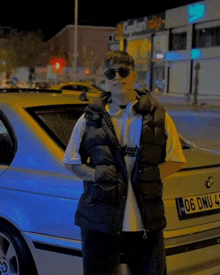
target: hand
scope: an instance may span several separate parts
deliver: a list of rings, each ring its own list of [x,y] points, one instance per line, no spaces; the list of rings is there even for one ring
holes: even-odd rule
[[[118,175],[117,170],[115,165],[97,165],[95,169],[95,181],[102,189],[107,191],[111,190],[115,188],[118,181]]]

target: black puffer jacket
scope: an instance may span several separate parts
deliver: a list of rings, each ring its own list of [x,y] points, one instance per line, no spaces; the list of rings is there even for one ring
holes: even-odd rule
[[[117,138],[115,132],[111,119],[105,107],[111,95],[109,92],[105,92],[95,101],[87,107],[85,112],[87,124],[87,129],[81,144],[80,151],[82,163],[85,163],[95,169],[96,177],[96,183],[92,182],[84,181],[84,191],[80,199],[75,217],[75,224],[88,229],[100,231],[112,234],[116,234],[122,231],[122,226],[126,200],[128,183],[128,176],[122,150]],[[159,169],[157,165],[165,161],[166,147],[165,122],[165,112],[164,108],[157,104],[156,100],[145,91],[136,90],[138,102],[135,106],[137,112],[142,113],[142,129],[140,143],[140,148],[131,176],[131,181],[135,196],[141,213],[142,221],[146,230],[151,231],[162,229],[166,226],[166,220],[164,214],[164,207],[162,199],[163,186],[160,177]]]

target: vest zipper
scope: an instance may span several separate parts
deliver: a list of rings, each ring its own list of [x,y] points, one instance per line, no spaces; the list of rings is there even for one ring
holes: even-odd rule
[[[147,239],[147,232],[146,234],[147,230],[144,228],[143,227],[144,234],[143,235],[143,239]]]
[[[117,147],[117,150],[121,150],[121,145],[120,147],[119,141],[116,134],[114,127],[112,123],[110,115],[106,112],[103,112],[103,118],[105,121],[110,130],[113,133],[115,140],[112,144]],[[122,167],[123,173],[124,174],[124,172],[125,170],[125,175],[124,175],[123,176],[124,179],[124,176],[126,177],[127,185],[128,188],[128,183],[127,170],[124,158],[122,156],[120,161],[117,157],[115,157],[116,161],[116,165],[117,163],[119,167]],[[122,225],[120,230],[119,232],[117,228],[115,231],[116,225],[115,226],[116,216],[117,212],[116,214],[116,208],[114,211],[115,211],[113,218],[112,227],[115,233],[116,230],[117,232],[117,234],[121,234],[123,223],[123,217],[124,211],[123,211],[122,216]],[[110,139],[108,131],[107,131],[104,126],[103,128]],[[117,189],[118,194],[117,195],[118,199],[120,196],[120,190]],[[126,201],[125,201],[123,209],[125,210],[125,205]],[[118,206],[118,202],[117,200],[117,204]],[[103,122],[102,125],[103,127]],[[114,153],[113,155],[115,155]]]

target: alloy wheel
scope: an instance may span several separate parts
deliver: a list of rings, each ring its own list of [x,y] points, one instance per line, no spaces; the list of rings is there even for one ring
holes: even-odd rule
[[[19,275],[19,263],[16,251],[12,243],[6,235],[0,232],[0,275]]]

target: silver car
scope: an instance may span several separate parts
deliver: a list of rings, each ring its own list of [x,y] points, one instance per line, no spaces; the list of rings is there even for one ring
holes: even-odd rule
[[[80,196],[83,190],[82,181],[65,169],[61,162],[73,128],[76,121],[83,112],[88,101],[82,102],[78,96],[61,94],[57,92],[44,92],[37,89],[38,93],[19,92],[5,93],[0,94],[0,275],[82,275],[82,259],[80,235],[80,229],[74,225],[74,216]],[[182,137],[180,137],[188,166],[164,180],[164,198],[166,214],[168,223],[164,232],[167,258],[168,274],[172,275],[176,274],[215,274],[220,272],[220,154],[197,148]],[[123,263],[120,272],[123,274]]]

